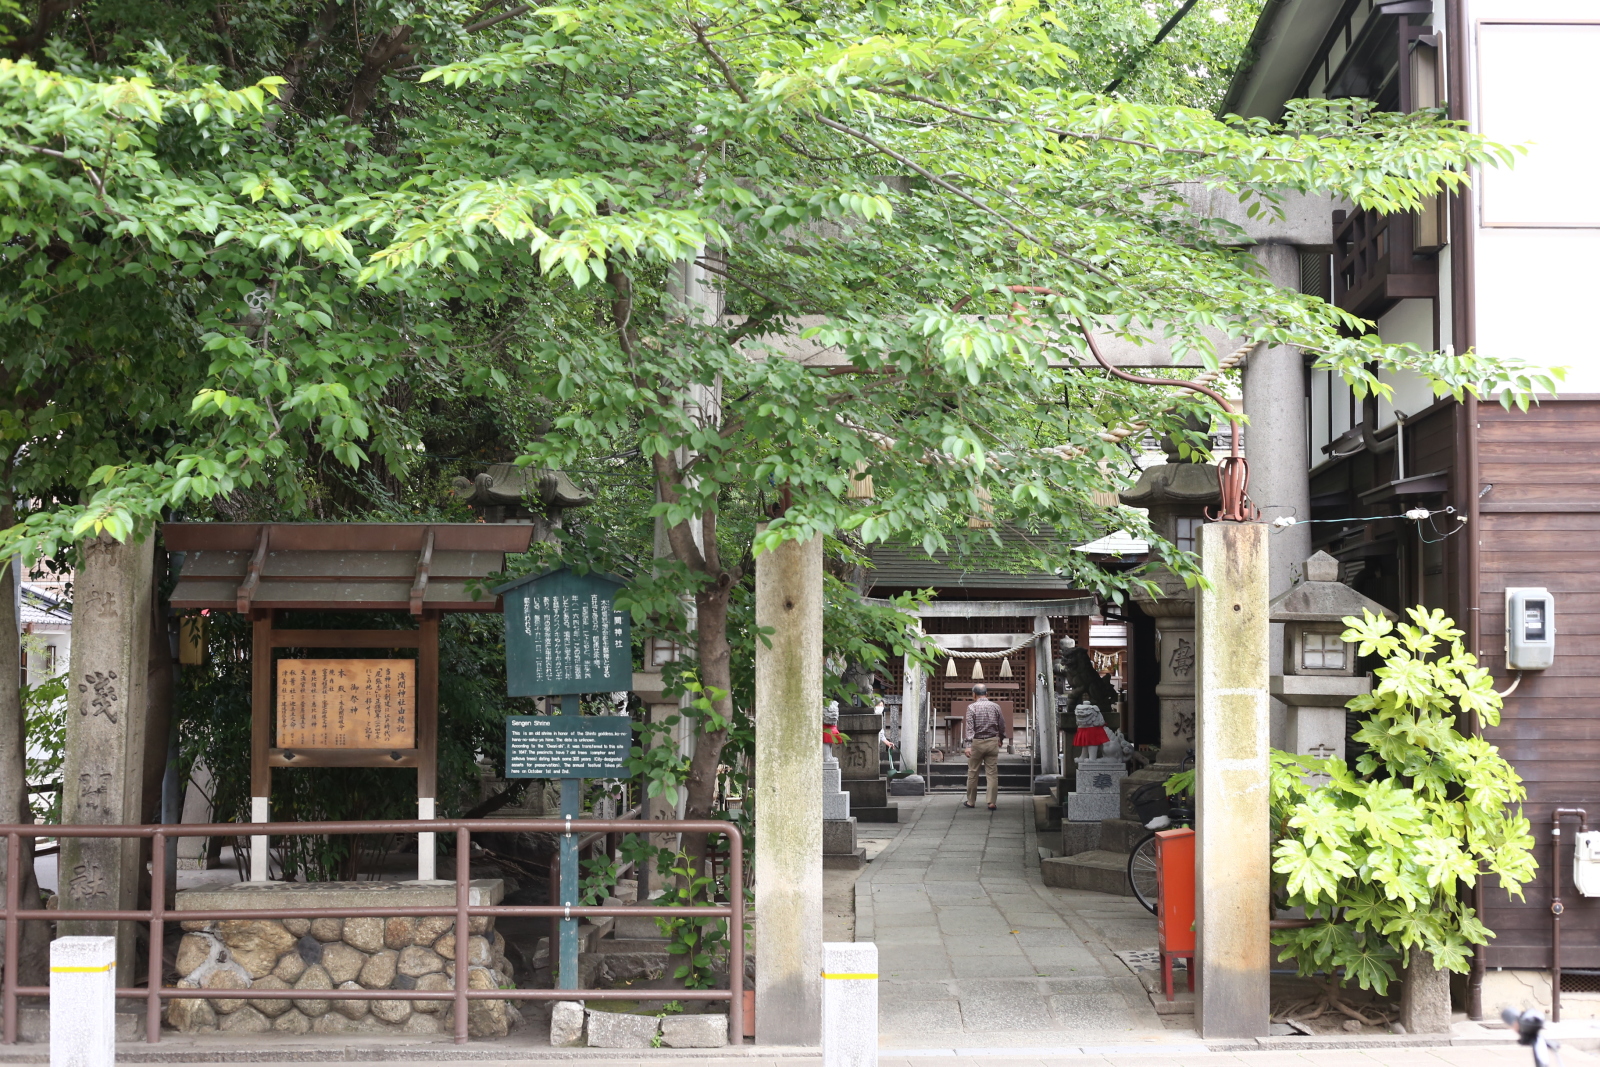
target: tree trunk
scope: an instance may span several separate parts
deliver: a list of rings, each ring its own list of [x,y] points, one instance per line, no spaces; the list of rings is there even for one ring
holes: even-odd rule
[[[0,823],[33,823],[26,773],[26,720],[21,695],[20,631],[15,609],[17,567],[7,562],[0,577],[0,613],[5,621],[0,626]],[[30,922],[23,924],[19,956],[19,983],[34,986],[47,984],[49,931],[46,923]],[[7,850],[0,840],[0,877],[8,879],[15,873],[20,875],[19,897],[24,907],[36,905],[40,898],[34,867],[34,839],[25,837],[21,842],[21,863],[18,873],[6,870]],[[0,505],[0,528],[15,526],[15,513],[11,504]],[[0,927],[0,946],[3,946],[4,930]]]
[[[712,699],[713,708],[723,721],[730,720],[733,712],[731,696],[731,651],[727,635],[728,609],[732,586],[725,574],[719,582],[696,597],[698,619],[696,637],[700,683],[720,694]],[[715,795],[720,757],[727,738],[727,728],[710,730],[700,726],[697,730],[695,749],[686,783],[685,818],[706,819],[714,816]],[[706,835],[688,835],[685,840],[685,849],[698,866],[709,852]]]
[[[1411,948],[1409,964],[1405,967],[1401,1001],[1401,1021],[1407,1032],[1412,1034],[1449,1033],[1453,1024],[1449,977],[1450,971],[1437,968],[1430,954],[1419,948]]]

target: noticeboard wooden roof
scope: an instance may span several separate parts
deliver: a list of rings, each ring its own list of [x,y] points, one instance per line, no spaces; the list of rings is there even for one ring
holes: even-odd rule
[[[497,612],[498,598],[481,587],[481,580],[504,569],[505,554],[527,552],[534,529],[527,524],[438,523],[166,523],[162,529],[166,548],[184,554],[179,580],[170,599],[174,608],[249,611],[253,609],[328,609]]]

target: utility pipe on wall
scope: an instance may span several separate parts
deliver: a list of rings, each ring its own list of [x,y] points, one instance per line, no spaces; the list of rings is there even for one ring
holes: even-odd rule
[[[1552,999],[1551,1022],[1560,1022],[1561,998],[1560,920],[1564,911],[1564,905],[1561,899],[1561,820],[1565,817],[1578,817],[1580,833],[1588,831],[1586,810],[1581,808],[1556,808],[1552,814],[1552,894],[1550,907],[1552,919]]]

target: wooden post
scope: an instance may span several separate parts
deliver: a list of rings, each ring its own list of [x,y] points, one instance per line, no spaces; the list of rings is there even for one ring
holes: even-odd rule
[[[755,610],[757,627],[772,627],[771,643],[757,642],[755,666],[756,920],[756,1044],[813,1047],[820,1045],[823,899],[822,858],[822,682],[823,544],[818,536],[804,543],[786,542],[756,558]]]
[[[428,611],[423,613],[419,623],[416,707],[416,722],[418,813],[420,819],[436,818],[438,727],[439,639],[440,613]],[[424,832],[418,839],[418,880],[433,880],[436,876],[436,835]]]
[[[272,745],[273,714],[272,697],[273,692],[272,611],[257,609],[252,612],[253,635],[252,646],[251,822],[270,822],[271,771],[269,752]],[[264,835],[253,835],[251,839],[251,881],[269,881],[269,838]]]
[[[1201,568],[1207,583],[1197,596],[1196,773],[1197,827],[1196,850],[1197,1022],[1202,1038],[1268,1036],[1270,1013],[1270,884],[1269,707],[1270,638],[1268,526],[1258,523],[1217,522],[1200,527]]]

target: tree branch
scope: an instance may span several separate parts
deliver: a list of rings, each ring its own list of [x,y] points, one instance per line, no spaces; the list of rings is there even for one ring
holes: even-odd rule
[[[81,0],[42,0],[29,32],[18,36],[10,43],[11,58],[19,60],[42,48],[60,17],[78,6]]]
[[[705,27],[697,22],[691,22],[691,28],[702,49],[709,55],[720,71],[726,84],[736,95],[742,103],[748,104],[750,99],[735,77],[729,63],[718,53],[705,34]]]
[[[1006,228],[1043,248],[1050,248],[1066,259],[1112,284],[1119,283],[1095,265],[1084,262],[1052,241],[1040,237],[1013,221],[1009,217],[934,174],[908,157],[890,148],[865,133],[839,123],[822,115],[813,115],[814,119],[825,126],[860,140],[912,170],[929,182],[947,191],[996,219]]]
[[[269,114],[263,124],[263,131],[269,135],[273,133],[279,120],[290,108],[310,61],[320,49],[325,39],[330,35],[337,23],[340,7],[338,0],[328,0],[309,29],[306,39],[295,51],[284,66],[281,75],[285,80],[277,95],[278,113]]]
[[[362,68],[356,76],[344,114],[353,122],[361,120],[375,98],[383,77],[393,62],[410,51],[409,41],[413,33],[413,26],[403,25],[377,37],[365,56]]]
[[[80,165],[95,188],[100,199],[104,202],[105,194],[104,182],[95,170],[80,158],[75,160],[60,151],[31,145],[16,145],[11,147],[24,149],[58,159],[76,162]]]
[[[498,15],[482,19],[463,27],[463,33],[473,33],[524,14],[534,9],[534,4],[522,4]]]

